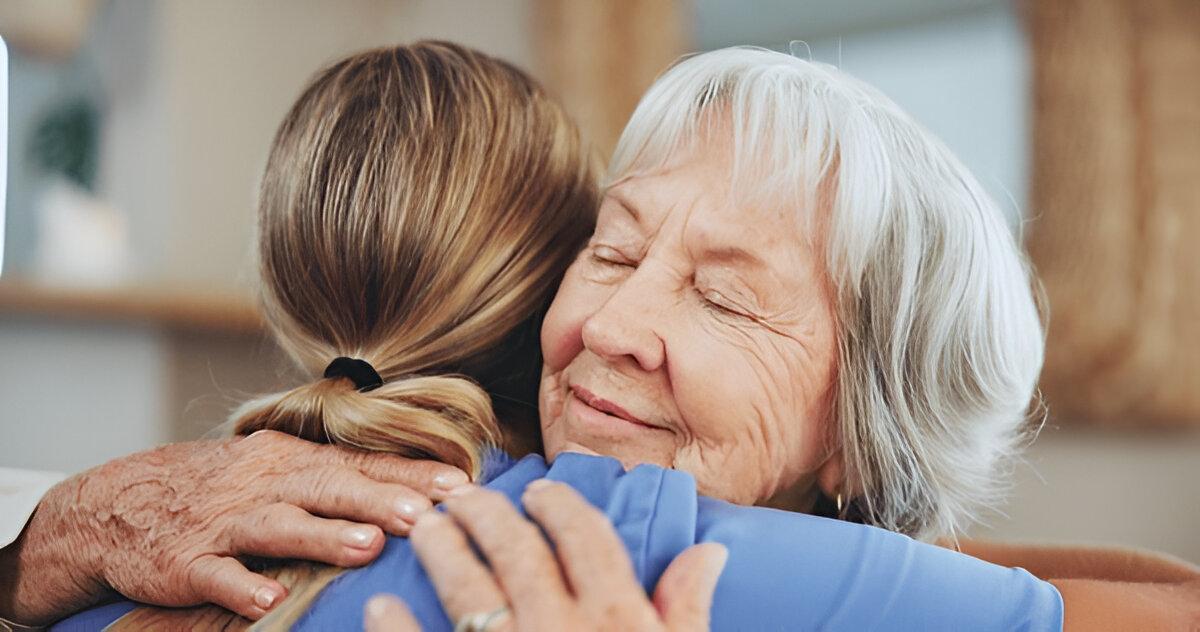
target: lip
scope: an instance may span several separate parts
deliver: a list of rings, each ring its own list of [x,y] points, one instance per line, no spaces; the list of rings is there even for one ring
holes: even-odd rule
[[[630,423],[652,429],[659,429],[652,425],[633,415],[617,404],[599,397],[581,386],[571,385],[570,389],[572,393],[580,402],[593,409],[608,416],[615,417]]]

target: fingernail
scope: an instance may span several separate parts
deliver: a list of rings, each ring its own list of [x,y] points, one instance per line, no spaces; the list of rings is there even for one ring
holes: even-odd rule
[[[718,545],[719,549],[713,551],[709,558],[709,570],[714,584],[718,581],[728,560],[729,553],[728,548],[723,545]]]
[[[553,485],[553,482],[547,479],[538,479],[529,483],[526,488],[526,492],[535,492],[549,487]]]
[[[434,485],[438,488],[444,491],[450,491],[470,482],[470,480],[466,473],[455,469],[454,471],[437,475],[434,479]]]
[[[367,603],[364,610],[365,627],[369,632],[375,630],[387,630],[392,628],[402,615],[395,598],[385,594],[379,594],[372,597]]]
[[[381,621],[387,615],[389,603],[387,597],[383,595],[376,595],[367,602],[365,614],[367,618],[373,622]]]
[[[404,521],[410,524],[414,522],[419,513],[418,508],[410,501],[403,498],[396,501],[394,506],[396,514]]]
[[[254,597],[255,604],[260,608],[264,610],[269,610],[273,607],[280,596],[279,592],[274,588],[267,586],[263,586],[256,591]]]
[[[374,529],[364,526],[347,527],[342,532],[342,542],[347,546],[359,549],[368,549],[375,539],[376,533]]]

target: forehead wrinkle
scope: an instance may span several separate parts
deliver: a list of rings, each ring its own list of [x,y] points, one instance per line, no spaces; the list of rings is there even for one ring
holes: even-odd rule
[[[615,185],[605,191],[605,197],[613,200],[640,225],[642,222],[642,216],[636,204],[629,200],[617,187],[619,185]]]
[[[698,200],[695,196],[673,196],[669,203],[663,205],[654,193],[659,187],[652,181],[667,178],[667,174],[656,174],[652,176],[643,176],[636,178],[628,178],[608,190],[605,195],[611,198],[634,219],[638,226],[643,229],[647,237],[647,249],[679,207],[681,198],[693,197],[690,212]]]
[[[736,245],[729,244],[706,245],[700,248],[700,253],[696,260],[700,262],[713,262],[727,265],[736,270],[740,267],[744,269],[759,271],[768,267],[761,257],[750,251]]]

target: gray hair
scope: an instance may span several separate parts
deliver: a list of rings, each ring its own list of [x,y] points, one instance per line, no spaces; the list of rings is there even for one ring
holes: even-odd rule
[[[968,170],[939,141],[881,93],[834,67],[763,49],[731,48],[688,57],[662,75],[641,101],[619,141],[610,168],[609,183],[662,168],[717,124],[732,132],[733,189],[738,196],[763,195],[791,201],[818,226],[836,306],[840,357],[837,372],[834,440],[843,455],[854,505],[867,523],[921,538],[955,535],[979,517],[980,509],[997,506],[1007,492],[1012,460],[1030,435],[1028,417],[1043,356],[1044,336],[1030,269],[1000,210]]]

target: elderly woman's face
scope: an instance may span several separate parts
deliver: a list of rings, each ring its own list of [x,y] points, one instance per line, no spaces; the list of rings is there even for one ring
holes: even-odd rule
[[[663,173],[627,180],[612,188],[601,206],[595,235],[567,273],[541,330],[545,363],[540,402],[543,437],[549,458],[564,450],[594,452],[619,458],[626,467],[648,462],[693,473],[702,493],[745,504],[761,501],[783,488],[809,483],[829,457],[828,429],[836,347],[831,303],[820,258],[795,208],[742,207],[729,202],[727,151],[700,152]]]

